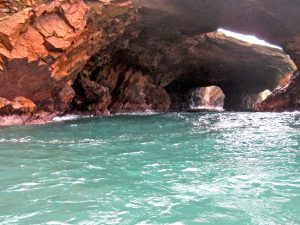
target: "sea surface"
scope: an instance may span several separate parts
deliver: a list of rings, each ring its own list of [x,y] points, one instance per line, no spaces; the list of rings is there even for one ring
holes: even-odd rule
[[[0,225],[27,224],[89,224],[154,225],[158,224],[179,225],[207,224],[218,225],[236,225],[257,224],[261,225],[300,224],[300,113],[262,113],[201,112],[197,113],[180,113],[141,115],[121,115],[103,118],[56,118],[54,123],[43,125],[0,128]]]

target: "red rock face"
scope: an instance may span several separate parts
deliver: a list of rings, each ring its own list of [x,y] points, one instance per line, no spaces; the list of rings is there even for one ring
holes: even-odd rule
[[[123,6],[113,5],[108,2],[106,7],[102,1],[97,2],[88,7],[83,0],[54,0],[49,3],[41,4],[31,8],[26,8],[12,15],[2,18],[0,22],[0,82],[1,86],[0,91],[0,97],[11,99],[20,96],[24,96],[30,99],[36,103],[39,109],[51,111],[62,111],[66,110],[74,94],[70,89],[73,81],[93,53],[113,40],[113,38],[121,33],[130,17],[128,5]],[[111,29],[106,29],[110,26],[114,27]],[[123,16],[121,19],[117,19],[119,16]],[[127,17],[124,16],[128,13]]]
[[[48,4],[44,4],[40,5],[35,8],[27,8],[5,19],[0,22],[0,33],[2,44],[0,48],[1,59],[0,64],[2,68],[2,72],[0,72],[0,82],[5,88],[0,88],[0,96],[8,98],[13,98],[20,95],[25,96],[35,102],[40,106],[45,106],[54,101],[55,94],[65,85],[66,81],[61,81],[65,76],[67,80],[72,80],[73,73],[81,67],[88,58],[88,49],[89,45],[82,45],[83,40],[87,38],[87,32],[86,27],[88,7],[81,0],[72,2],[66,1],[53,1]],[[79,51],[80,47],[84,47],[84,51]]]

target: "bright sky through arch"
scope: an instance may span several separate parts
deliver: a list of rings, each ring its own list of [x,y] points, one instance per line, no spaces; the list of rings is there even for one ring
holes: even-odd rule
[[[265,46],[273,48],[282,49],[281,47],[274,45],[271,44],[266,42],[266,41],[259,39],[257,37],[250,35],[246,35],[237,33],[220,28],[219,30],[218,28],[218,32],[220,32],[226,35],[246,42],[253,44]]]

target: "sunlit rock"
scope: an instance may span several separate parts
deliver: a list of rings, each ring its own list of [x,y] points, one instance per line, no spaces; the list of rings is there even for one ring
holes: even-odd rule
[[[221,88],[216,86],[208,86],[210,87],[206,87],[198,88],[196,89],[191,91],[188,102],[188,110],[192,111],[203,110],[223,110],[225,96]]]
[[[17,3],[16,13],[9,13],[0,19],[0,96],[8,99],[12,99],[18,96],[25,96],[35,102],[39,109],[53,112],[57,111],[61,112],[67,109],[70,102],[69,96],[72,96],[71,92],[66,90],[66,85],[70,86],[78,74],[91,56],[98,50],[104,47],[113,41],[115,37],[122,33],[131,17],[131,13],[130,4],[124,5],[117,4],[106,1],[61,0],[45,1],[18,1],[12,0],[11,4]]]
[[[20,114],[32,114],[36,109],[37,108],[34,102],[31,101],[31,100],[24,97],[16,97],[11,101],[7,99],[3,98],[0,98],[0,117],[1,115]]]

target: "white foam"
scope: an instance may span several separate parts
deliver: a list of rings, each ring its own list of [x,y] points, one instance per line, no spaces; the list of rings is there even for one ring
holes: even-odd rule
[[[100,167],[89,164],[89,165],[85,168],[90,169],[103,170],[105,168],[101,167]]]
[[[26,138],[18,138],[20,139],[14,138],[8,139],[4,138],[0,138],[0,143],[10,142],[11,143],[28,143],[32,141],[33,140],[29,137],[24,137]]]
[[[138,155],[146,153],[143,151],[138,151],[136,152],[130,152],[120,153],[119,155],[123,156],[132,155]]]
[[[31,182],[26,182],[28,183],[23,183],[20,185],[25,186],[34,186],[39,185],[39,183]]]
[[[67,115],[59,117],[55,117],[51,120],[54,122],[59,122],[66,121],[75,120],[83,117],[79,115],[73,115],[69,114],[71,115]]]
[[[153,163],[155,164],[148,164],[144,166],[146,167],[157,167],[161,165],[157,163]]]
[[[181,171],[183,172],[198,172],[198,169],[196,168],[187,168],[183,170]]]
[[[144,111],[131,112],[121,113],[117,113],[113,115],[140,115],[144,116],[147,115],[145,116],[150,115],[156,115],[161,113],[156,111],[151,110],[148,110]]]

